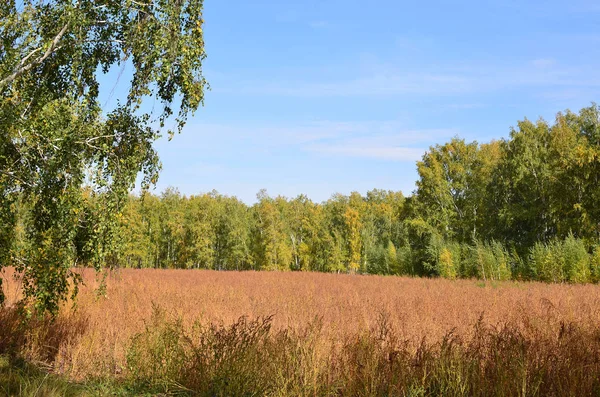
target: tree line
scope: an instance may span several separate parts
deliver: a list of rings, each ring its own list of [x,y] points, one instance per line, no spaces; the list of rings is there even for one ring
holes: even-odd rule
[[[524,120],[511,130],[508,138],[481,144],[457,138],[430,148],[417,164],[419,178],[416,191],[406,198],[401,192],[373,190],[365,194],[335,195],[325,202],[317,203],[302,195],[295,198],[271,197],[264,191],[259,192],[256,204],[248,205],[235,198],[214,192],[186,197],[171,188],[157,196],[146,192],[139,196],[130,195],[121,205],[115,234],[120,244],[109,259],[114,266],[145,268],[196,268],[226,270],[290,270],[478,278],[489,280],[523,279],[556,282],[591,282],[600,279],[600,205],[600,108],[595,104],[576,113],[568,111],[557,114],[554,123]],[[80,231],[75,239],[81,253],[85,254],[87,230],[95,225],[91,210],[82,214]],[[103,195],[84,191],[90,209]]]

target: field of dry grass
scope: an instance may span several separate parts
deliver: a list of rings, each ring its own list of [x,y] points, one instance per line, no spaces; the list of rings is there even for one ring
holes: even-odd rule
[[[507,283],[485,284],[479,281],[343,275],[338,274],[275,272],[222,272],[198,270],[139,270],[125,269],[113,272],[106,279],[107,286],[105,296],[97,297],[98,282],[92,270],[83,271],[86,285],[81,291],[77,304],[77,316],[84,317],[88,325],[80,339],[62,353],[75,373],[84,374],[95,368],[94,358],[111,357],[118,368],[121,364],[124,350],[131,337],[142,330],[152,314],[153,306],[158,306],[171,316],[181,317],[187,325],[193,322],[231,324],[243,315],[252,318],[273,315],[273,328],[301,328],[317,318],[322,320],[325,333],[334,339],[375,327],[383,315],[402,338],[416,343],[425,338],[433,343],[452,330],[459,336],[473,332],[473,326],[481,316],[487,325],[517,324],[524,329],[538,325],[544,328],[564,322],[593,326],[600,323],[600,287],[595,285],[562,285],[538,283]],[[18,295],[19,285],[7,277],[8,304]]]
[[[172,320],[181,319],[181,327],[192,332],[199,325],[221,324],[228,327],[244,315],[251,319],[273,315],[269,325],[274,332],[302,332],[311,324],[319,324],[320,331],[314,345],[324,358],[333,344],[341,345],[354,336],[384,329],[393,330],[394,340],[414,352],[424,343],[432,346],[440,343],[449,337],[468,339],[473,337],[477,324],[499,329],[507,325],[525,338],[556,338],[566,324],[575,324],[579,329],[596,332],[600,323],[600,287],[596,285],[560,285],[512,282],[487,284],[477,281],[409,278],[311,273],[247,272],[224,272],[193,270],[126,270],[113,271],[107,278],[105,294],[98,296],[98,280],[92,271],[84,270],[85,285],[80,293],[74,315],[66,308],[60,316],[66,327],[78,327],[76,335],[56,344],[56,351],[52,358],[54,370],[76,379],[82,379],[92,376],[120,376],[128,371],[127,355],[134,336],[148,329],[153,314],[158,306],[166,318]],[[19,296],[19,284],[4,270],[9,305]]]

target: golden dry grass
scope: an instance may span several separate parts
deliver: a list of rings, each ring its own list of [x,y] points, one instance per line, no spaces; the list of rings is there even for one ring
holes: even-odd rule
[[[511,324],[526,333],[530,331],[556,333],[562,323],[575,323],[587,329],[595,329],[600,322],[600,287],[596,285],[556,285],[537,283],[507,283],[485,284],[478,281],[409,278],[310,273],[252,272],[223,272],[196,270],[140,270],[126,269],[113,272],[107,277],[106,296],[97,298],[98,281],[93,270],[82,270],[86,283],[79,295],[76,315],[68,315],[66,307],[61,316],[75,317],[86,324],[81,335],[60,346],[55,361],[55,368],[76,378],[122,373],[126,368],[125,354],[133,336],[143,330],[157,304],[169,315],[182,318],[187,328],[194,322],[232,324],[242,316],[253,318],[273,315],[273,329],[302,329],[319,317],[323,325],[322,344],[334,343],[354,334],[377,327],[382,318],[386,319],[399,337],[416,346],[424,339],[430,343],[437,343],[450,331],[454,330],[454,335],[468,337],[473,331],[478,319],[483,318],[483,323],[494,325]],[[9,305],[19,296],[18,281],[13,280],[8,269],[4,273]]]

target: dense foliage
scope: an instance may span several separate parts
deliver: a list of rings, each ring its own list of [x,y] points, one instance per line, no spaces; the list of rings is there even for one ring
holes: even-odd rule
[[[58,306],[78,279],[70,269],[81,262],[100,268],[114,249],[115,215],[121,211],[122,201],[133,187],[141,171],[145,187],[156,179],[159,163],[152,145],[164,123],[174,124],[172,133],[182,129],[188,116],[202,103],[205,84],[201,66],[205,56],[202,27],[202,0],[155,0],[138,2],[131,0],[7,0],[0,3],[0,186],[0,267],[13,264],[22,275],[25,296],[41,311],[56,312]],[[116,96],[117,106],[110,110],[99,98],[101,90],[114,91],[117,83],[101,76],[120,67],[122,74],[126,64],[132,68],[132,78],[123,97]],[[155,98],[159,112],[145,112],[141,105],[144,98]],[[0,304],[4,298],[0,288]]]
[[[596,204],[600,196],[600,108],[594,105],[578,113],[558,113],[555,123],[522,121],[512,130],[509,138],[484,144],[457,139],[431,148],[417,165],[420,178],[413,196],[406,198],[399,192],[373,190],[366,194],[336,195],[324,203],[315,203],[303,195],[293,199],[270,197],[262,190],[255,205],[249,206],[233,197],[213,193],[186,197],[171,188],[160,195],[130,196],[121,218],[120,251],[113,259],[116,266],[167,268],[203,268],[224,270],[299,270],[388,274],[437,275],[449,278],[474,277],[491,280],[517,278],[559,282],[596,282],[600,276],[600,250],[597,246],[600,229],[600,212]]]

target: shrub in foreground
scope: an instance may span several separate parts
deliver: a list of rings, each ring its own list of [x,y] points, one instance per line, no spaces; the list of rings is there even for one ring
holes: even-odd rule
[[[316,342],[321,331],[318,320],[302,332],[288,330],[276,331],[271,329],[271,317],[250,320],[244,317],[231,325],[213,325],[186,331],[179,320],[168,320],[164,313],[156,312],[149,326],[134,338],[128,356],[129,373],[126,378],[132,389],[156,392],[179,392],[190,395],[211,396],[256,395],[319,395],[374,396],[398,395],[491,396],[519,395],[530,396],[597,395],[600,391],[600,330],[583,328],[573,324],[564,324],[552,334],[531,328],[526,332],[510,324],[498,327],[487,326],[482,319],[475,324],[471,338],[461,338],[450,332],[438,343],[423,342],[416,347],[400,337],[383,316],[378,326],[369,331],[351,336],[341,343],[333,342],[325,348]]]
[[[0,307],[0,356],[6,357],[10,360],[17,359],[23,359],[58,365],[55,361],[61,347],[66,346],[84,333],[89,325],[86,317],[77,312],[73,312],[53,318],[47,315],[41,316],[26,316],[20,306],[14,307]]]
[[[416,343],[405,339],[391,323],[387,314],[381,314],[374,328],[350,334],[341,340],[328,338],[318,317],[303,329],[290,328],[274,329],[271,316],[252,319],[243,317],[229,325],[217,324],[186,326],[180,318],[173,318],[157,307],[145,328],[131,339],[127,352],[127,366],[121,374],[75,384],[31,367],[26,361],[42,363],[52,372],[68,374],[57,361],[57,352],[80,334],[86,323],[75,317],[58,318],[53,321],[40,318],[24,323],[16,310],[0,308],[0,391],[10,395],[71,395],[160,395],[221,396],[542,396],[577,396],[600,395],[600,327],[585,324],[544,322],[537,321],[490,326],[481,317],[465,337],[449,331],[441,340]]]

